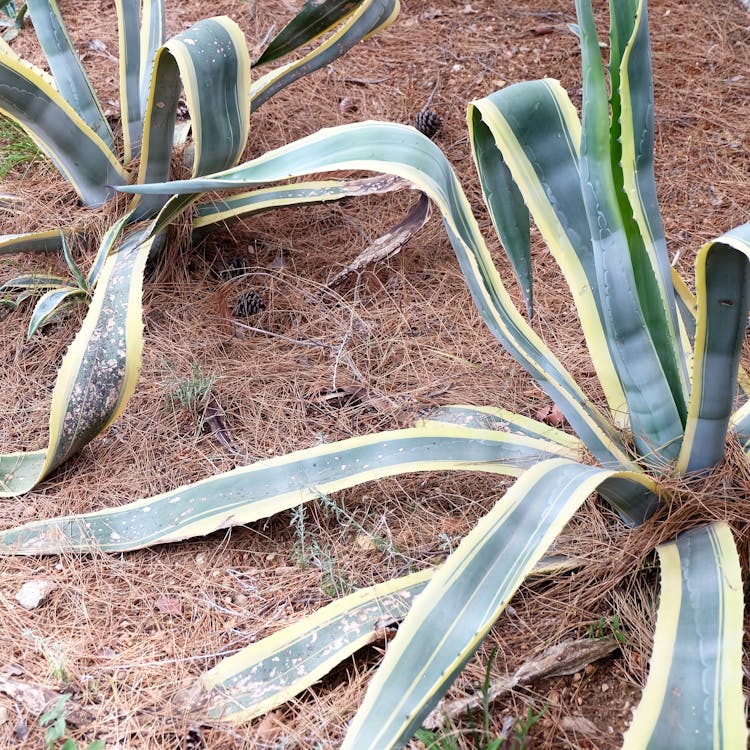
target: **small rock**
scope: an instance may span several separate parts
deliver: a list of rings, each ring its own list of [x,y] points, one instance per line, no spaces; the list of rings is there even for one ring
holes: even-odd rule
[[[9,719],[9,712],[7,707],[0,705],[0,725],[7,723]]]
[[[196,555],[195,560],[196,565],[202,566],[205,565],[206,561],[206,554],[204,553],[200,553]]]
[[[34,609],[44,602],[48,596],[57,586],[56,582],[49,580],[42,579],[26,582],[16,594],[15,598],[21,606],[28,610]]]

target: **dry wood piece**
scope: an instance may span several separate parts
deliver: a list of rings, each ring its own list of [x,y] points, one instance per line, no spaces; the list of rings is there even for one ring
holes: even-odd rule
[[[597,639],[586,638],[564,642],[548,648],[535,658],[522,665],[514,674],[501,676],[492,680],[489,687],[489,700],[492,701],[519,685],[532,683],[538,679],[572,674],[579,671],[589,664],[609,655],[618,648],[619,644],[615,638],[605,638]],[[469,697],[449,702],[442,702],[430,713],[423,725],[429,729],[437,729],[444,725],[444,717],[453,719],[481,706],[484,698],[483,694],[475,694]]]

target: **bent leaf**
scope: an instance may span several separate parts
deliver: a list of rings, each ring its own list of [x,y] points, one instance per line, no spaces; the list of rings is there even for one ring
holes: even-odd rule
[[[134,185],[117,188],[124,192],[151,194],[169,192],[176,194],[163,209],[152,231],[159,231],[190,205],[196,192],[237,188],[318,172],[346,169],[360,169],[397,175],[411,182],[433,200],[443,216],[444,224],[475,302],[490,330],[560,408],[579,436],[604,464],[635,468],[623,446],[619,435],[585,395],[559,361],[516,309],[493,263],[459,182],[444,155],[428,138],[409,127],[387,123],[365,122],[323,130],[230,170],[203,178],[151,185]]]
[[[112,187],[126,183],[128,174],[121,166],[106,143],[90,128],[52,85],[43,77],[19,60],[0,52],[0,111],[17,122],[52,161],[65,178],[72,184],[84,203],[91,206],[102,205],[112,194]]]
[[[444,470],[469,470],[518,476],[526,469],[551,456],[575,456],[557,443],[491,431],[465,430],[453,426],[433,425],[429,427],[393,431],[326,444],[236,469],[171,491],[119,507],[81,515],[55,518],[0,532],[0,551],[7,554],[56,554],[66,551],[122,551],[209,534],[216,530],[255,521],[325,494],[384,477],[413,472]]]
[[[376,33],[385,28],[397,18],[400,8],[399,0],[360,0],[354,11],[347,15],[345,23],[320,45],[300,59],[289,63],[271,71],[252,84],[250,91],[251,110],[255,111],[265,102],[283,88],[302,77],[329,64],[350,49],[361,40]]]
[[[0,497],[16,496],[27,491],[114,421],[123,409],[134,389],[140,368],[142,344],[141,293],[143,272],[148,254],[155,240],[138,231],[126,238],[119,250],[106,259],[88,312],[80,329],[64,358],[54,388],[50,415],[49,444],[46,450],[0,456]]]
[[[387,651],[381,666],[369,685],[363,704],[351,724],[341,750],[386,750],[401,747],[408,741],[471,656],[518,588],[581,504],[604,480],[612,478],[649,483],[638,474],[613,472],[589,467],[562,459],[544,462],[527,471],[466,537],[440,568],[417,599]]]
[[[675,541],[657,548],[661,565],[661,593],[648,680],[631,725],[625,735],[624,750],[659,750],[663,748],[679,748],[683,750],[743,750],[748,746],[742,686],[743,595],[739,557],[728,524],[720,523],[683,534]]]
[[[35,31],[49,64],[58,92],[73,108],[92,131],[98,135],[114,154],[114,137],[89,80],[69,36],[58,7],[56,0],[25,0]]]
[[[220,720],[235,723],[245,722],[285,702],[316,682],[335,666],[367,644],[381,638],[386,627],[403,619],[412,605],[415,596],[422,591],[436,571],[432,568],[363,589],[323,607],[314,613],[225,659],[201,676],[191,688],[178,695],[175,700],[181,709],[198,714],[206,721]],[[530,576],[556,575],[580,567],[580,560],[563,557],[545,557],[536,564]]]
[[[698,314],[695,338],[692,381],[692,390],[684,441],[677,468],[683,472],[695,471],[710,468],[723,456],[727,431],[736,395],[740,354],[745,335],[750,299],[750,224],[745,224],[704,245],[696,261],[696,294],[698,302]]]

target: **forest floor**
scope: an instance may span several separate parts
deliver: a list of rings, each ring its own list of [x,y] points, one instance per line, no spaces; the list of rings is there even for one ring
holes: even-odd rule
[[[213,234],[189,254],[168,253],[147,282],[144,296],[145,348],[140,385],[121,419],[48,480],[21,498],[0,501],[0,525],[105,507],[152,495],[266,457],[360,434],[409,425],[433,406],[462,403],[501,406],[533,417],[553,406],[490,335],[473,305],[442,225],[436,216],[393,258],[355,275],[329,295],[320,294],[329,280],[405,214],[415,197],[402,193],[268,213]],[[173,705],[172,696],[220,658],[307,615],[339,595],[440,561],[503,494],[510,483],[502,478],[442,473],[389,479],[336,494],[337,514],[322,502],[210,537],[119,555],[0,559],[0,676],[72,694],[90,719],[70,728],[82,747],[97,737],[113,748],[336,748],[386,647],[382,640],[361,651],[303,694],[261,719],[238,726],[197,724]],[[324,127],[367,119],[408,123],[428,101],[444,121],[435,139],[457,169],[503,277],[517,301],[521,297],[480,199],[464,115],[468,102],[514,82],[547,76],[557,78],[580,104],[580,65],[572,0],[470,0],[402,0],[402,14],[392,26],[330,65],[278,94],[252,116],[249,158]],[[491,662],[492,674],[510,673],[555,642],[616,630],[625,640],[614,655],[567,677],[548,678],[513,691],[490,706],[489,740],[511,726],[508,748],[618,748],[645,679],[655,612],[655,571],[635,570],[626,531],[592,498],[566,531],[557,548],[587,561],[576,574],[525,584],[450,691],[451,699],[477,690]],[[689,279],[698,247],[749,217],[750,193],[750,15],[735,1],[651,0],[650,11],[655,78],[657,181],[670,252]],[[45,446],[50,397],[58,365],[83,317],[80,310],[26,342],[29,308],[4,316],[0,328],[0,454]],[[545,246],[533,235],[538,315],[535,326],[585,388],[595,379],[571,301]],[[113,3],[61,0],[60,6],[98,92],[117,118],[117,37]],[[253,48],[294,14],[298,0],[218,0],[210,9],[238,21]],[[42,157],[14,168],[3,181],[3,192],[35,192],[40,204],[59,209],[71,191]],[[0,692],[0,747],[40,748],[44,742],[37,711]],[[207,13],[198,0],[167,1],[169,35],[181,31]],[[42,606],[27,612],[14,598],[23,582],[50,578],[58,586]],[[0,278],[59,267],[48,257],[28,255],[0,259]],[[203,427],[207,399],[219,406],[236,454]],[[0,235],[43,224],[48,215],[0,216]],[[462,748],[475,747],[469,722],[458,716],[446,730]],[[13,42],[13,50],[42,64],[29,26]],[[252,316],[237,315],[236,302],[250,291],[258,295],[265,308]],[[524,737],[523,721],[542,714]],[[595,3],[606,29],[605,2]]]

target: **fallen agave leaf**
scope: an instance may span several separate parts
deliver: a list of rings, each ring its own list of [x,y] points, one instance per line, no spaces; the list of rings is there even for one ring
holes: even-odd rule
[[[572,674],[579,671],[588,665],[607,656],[617,649],[620,644],[613,638],[605,638],[597,639],[585,638],[564,642],[548,648],[536,657],[523,664],[516,672],[493,679],[490,683],[488,692],[489,700],[492,701],[509,692],[518,685],[529,684],[542,678]],[[484,698],[484,693],[478,693],[463,699],[447,702],[442,702],[430,713],[423,725],[429,729],[437,729],[443,726],[446,718],[453,719],[463,716],[482,705]]]
[[[411,209],[405,218],[388,232],[380,237],[363,251],[359,255],[351,264],[329,281],[327,287],[331,289],[338,285],[355,273],[359,273],[366,268],[376,262],[388,259],[398,253],[402,247],[428,220],[431,212],[429,200],[425,194],[421,194],[420,198]]]

